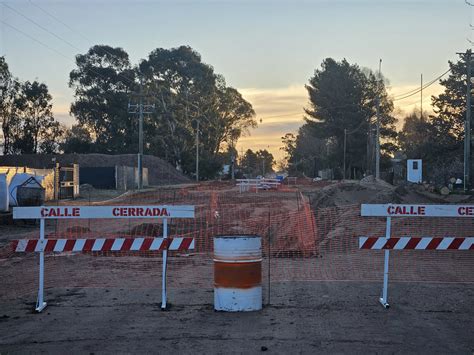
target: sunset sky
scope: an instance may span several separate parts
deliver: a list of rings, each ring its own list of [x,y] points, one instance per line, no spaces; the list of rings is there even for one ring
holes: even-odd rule
[[[241,139],[238,148],[268,149],[280,158],[281,137],[288,132],[295,132],[302,123],[303,109],[307,104],[307,94],[304,86],[325,57],[345,58],[350,62],[376,70],[382,57],[382,72],[390,83],[390,92],[395,95],[409,91],[420,85],[420,73],[426,83],[447,70],[449,60],[457,60],[456,52],[463,51],[470,46],[466,38],[471,38],[472,9],[462,0],[410,0],[280,1],[242,1],[232,0],[210,1],[151,1],[79,0],[73,1],[7,0],[0,7],[0,56],[4,54],[13,74],[23,80],[39,80],[47,83],[54,100],[54,111],[57,119],[69,125],[74,121],[68,114],[73,92],[67,86],[68,74],[74,67],[74,55],[86,52],[93,44],[105,44],[123,47],[129,54],[134,65],[156,47],[169,48],[187,44],[200,53],[204,62],[212,65],[217,73],[224,75],[228,85],[236,87],[254,107],[259,125],[250,136]],[[406,100],[396,102],[397,115],[420,107],[420,96],[416,95]],[[423,108],[429,110],[430,96],[440,92],[440,85],[433,85],[424,92]]]

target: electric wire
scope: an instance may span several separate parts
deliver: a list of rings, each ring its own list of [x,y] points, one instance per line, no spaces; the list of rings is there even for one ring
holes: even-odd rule
[[[427,88],[449,72],[452,69],[448,69],[448,70],[439,76],[425,84],[420,88],[420,87],[414,89],[400,94],[395,95],[394,98],[397,99],[400,97],[402,97],[420,92],[423,89]]]
[[[2,3],[3,5],[18,15],[37,26],[57,39],[65,43],[72,48],[76,50],[80,51],[82,50],[75,46],[70,42],[59,36],[53,32],[48,29],[29,17],[23,14],[14,8],[5,3]]]
[[[89,38],[85,36],[80,32],[76,30],[64,22],[60,19],[43,8],[31,0],[29,0],[30,4],[34,6],[43,12],[68,29],[72,32],[76,33],[80,36],[85,40],[89,42],[92,42]]]
[[[61,56],[67,59],[67,60],[71,60],[71,58],[52,47],[37,39],[33,37],[27,33],[4,21],[1,18],[0,21],[1,22],[8,27],[18,32],[27,37],[35,42],[36,42],[52,51]]]
[[[82,50],[67,40],[56,34],[29,17],[23,14],[19,11],[5,3],[1,4],[17,14],[41,29],[46,32],[53,36],[57,39],[65,43],[72,48],[80,52],[83,51]],[[133,85],[135,82],[119,73],[118,72],[118,76],[124,79]],[[87,69],[92,72],[103,77],[104,78],[108,78],[103,75],[91,69]],[[43,45],[45,44],[39,41],[40,40],[35,40],[35,41]],[[111,53],[105,50],[105,52],[112,56]],[[31,1],[29,2],[39,8],[40,7],[34,4]],[[58,20],[61,24],[65,25],[63,22]],[[23,34],[26,34],[21,31],[17,31]],[[63,54],[60,54],[64,57],[68,57]],[[56,19],[53,15],[49,14],[52,17]],[[49,49],[53,49],[51,47],[47,46]],[[60,51],[53,50],[57,53]],[[46,13],[46,10],[41,9]],[[8,25],[12,28],[14,26]],[[27,36],[31,39],[33,37]],[[1,22],[5,23],[4,21]]]
[[[60,56],[64,58],[74,64],[78,64],[68,56],[54,48],[39,40],[25,32],[10,24],[1,19],[0,18],[0,22],[7,26],[8,27],[21,34],[35,42],[54,52]],[[107,77],[91,68],[86,68],[84,69],[95,74],[103,78],[104,79],[108,79]],[[132,81],[129,82],[133,83]]]
[[[421,87],[417,89],[397,95],[394,97],[393,101],[400,101],[415,95],[419,93],[423,90],[429,87],[435,83],[451,71],[451,68],[450,68],[437,77]]]
[[[283,117],[292,116],[296,115],[301,114],[303,115],[304,113],[300,111],[298,112],[297,112],[285,114],[271,116],[261,117],[258,119],[265,119],[276,118]]]
[[[79,31],[73,28],[45,9],[31,0],[29,0],[29,3],[34,6],[53,19],[65,27],[72,32],[76,33],[77,34],[84,40],[91,43],[93,42],[92,40]],[[111,56],[114,56],[114,54],[104,48],[101,48],[103,51]],[[123,77],[121,74],[118,75]],[[126,76],[124,78],[127,80]]]

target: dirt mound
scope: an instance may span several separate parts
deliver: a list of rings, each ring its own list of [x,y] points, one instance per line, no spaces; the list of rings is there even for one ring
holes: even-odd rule
[[[375,204],[380,203],[438,203],[443,202],[440,197],[422,194],[416,186],[408,185],[394,186],[384,181],[368,177],[358,182],[354,181],[337,183],[308,194],[313,208],[338,207],[349,205],[368,203]]]
[[[53,157],[59,163],[64,165],[76,163],[83,167],[95,167],[128,166],[133,167],[137,166],[137,154],[110,155],[102,154],[65,154],[61,155],[41,154],[26,154],[24,155],[14,155],[0,156],[0,165],[7,166],[26,166],[32,168],[51,168],[53,165]],[[143,158],[143,166],[148,169],[150,185],[175,184],[190,182],[190,179],[178,171],[171,165],[165,161],[157,157],[146,154]]]

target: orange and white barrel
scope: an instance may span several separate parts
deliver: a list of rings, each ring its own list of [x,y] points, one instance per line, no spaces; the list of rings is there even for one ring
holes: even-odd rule
[[[214,239],[214,304],[215,310],[222,311],[254,311],[262,309],[262,278],[261,274],[262,256],[261,237],[253,235],[231,235],[229,236],[216,236]]]

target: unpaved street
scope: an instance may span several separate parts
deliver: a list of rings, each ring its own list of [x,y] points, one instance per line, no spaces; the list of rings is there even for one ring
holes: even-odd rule
[[[385,310],[377,302],[381,283],[335,282],[309,282],[305,283],[280,283],[272,286],[271,303],[260,312],[246,313],[229,313],[213,312],[213,289],[170,290],[171,309],[164,312],[159,308],[160,293],[158,289],[125,290],[115,289],[51,289],[47,293],[49,305],[41,315],[32,313],[34,294],[11,303],[3,303],[0,308],[0,351],[11,353],[41,352],[46,353],[134,353],[139,352],[170,353],[258,353],[267,349],[269,353],[427,353],[458,353],[471,354],[474,350],[474,311],[472,307],[474,296],[474,284],[435,284],[393,283],[390,287],[391,309]]]

